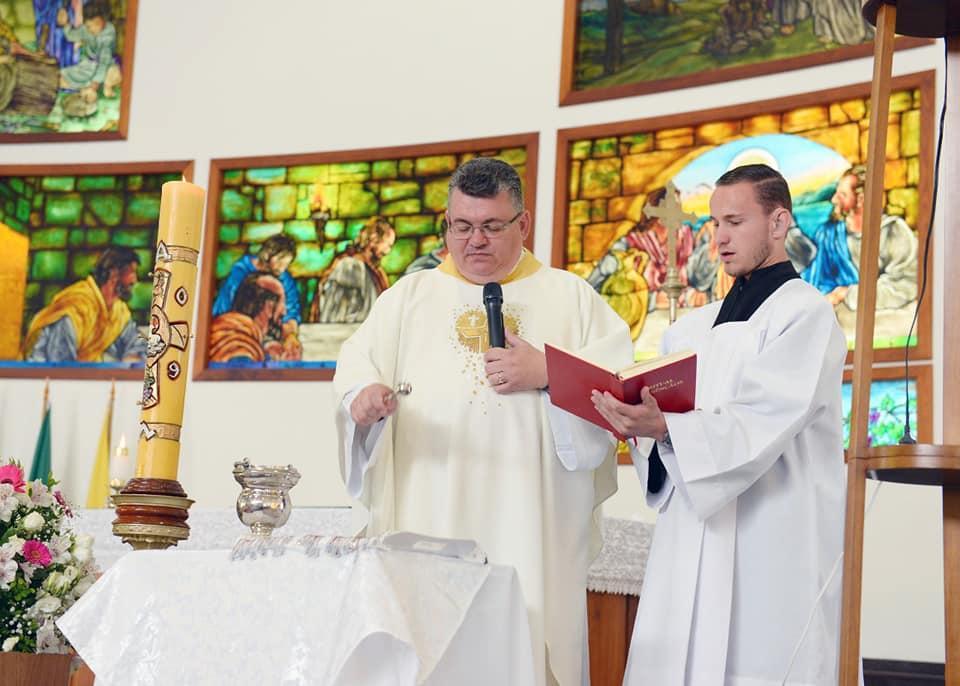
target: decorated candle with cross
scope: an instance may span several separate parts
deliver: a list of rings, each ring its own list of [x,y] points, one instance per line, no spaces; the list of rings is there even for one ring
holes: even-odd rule
[[[204,199],[204,189],[185,181],[173,181],[163,185],[162,190],[150,317],[144,382],[141,403],[141,417],[135,477],[173,480],[177,479],[182,421],[195,292]]]

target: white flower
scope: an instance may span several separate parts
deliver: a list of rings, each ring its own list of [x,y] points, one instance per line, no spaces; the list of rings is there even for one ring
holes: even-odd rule
[[[37,566],[26,562],[21,562],[19,565],[21,570],[23,573],[25,578],[28,582],[32,582],[33,575],[38,568]]]
[[[95,580],[93,575],[88,574],[83,576],[82,576],[74,587],[73,592],[74,597],[78,598],[91,588]]]
[[[22,521],[22,526],[25,531],[32,532],[39,530],[44,526],[45,522],[44,518],[39,512],[33,511],[28,514]]]
[[[12,484],[6,483],[0,484],[0,521],[7,523],[11,520],[13,512],[18,508],[19,502],[15,496],[15,492]]]
[[[78,571],[76,567],[68,565],[64,568],[62,572],[56,571],[50,573],[44,581],[42,587],[51,594],[57,596],[61,596],[69,590],[76,580],[78,576]]]
[[[29,484],[30,499],[33,504],[38,507],[51,507],[54,503],[54,499],[45,484],[39,480],[35,480]]]
[[[51,537],[46,544],[51,554],[53,564],[67,564],[71,561],[72,557],[69,551],[72,545],[71,539],[69,535],[63,535],[59,534]]]
[[[88,548],[74,548],[73,556],[77,563],[83,565],[90,561],[92,557],[92,551]]]
[[[20,505],[15,497],[9,497],[4,499],[0,499],[0,522],[9,523],[13,514]]]
[[[12,636],[4,640],[2,644],[2,652],[11,652],[19,640],[19,636]]]
[[[66,647],[64,643],[56,633],[54,624],[52,620],[48,618],[40,627],[37,632],[36,643],[38,653],[59,653],[66,652]]]
[[[42,584],[42,588],[53,595],[58,596],[62,595],[67,589],[69,585],[61,572],[54,571],[48,575]]]
[[[29,495],[24,492],[17,492],[13,495],[21,505],[28,508],[32,507],[32,502]]]
[[[75,537],[74,550],[84,548],[89,550],[93,548],[94,541],[94,537],[88,534],[77,534]]]
[[[0,590],[7,590],[11,582],[15,580],[18,566],[14,560],[4,560],[0,559]]]
[[[20,554],[22,551],[25,541],[26,540],[16,536],[11,536],[3,547],[11,550],[13,554]]]
[[[5,590],[9,588],[9,584],[15,579],[18,566],[14,558],[17,552],[14,547],[9,544],[0,545],[0,590]]]
[[[38,599],[31,610],[37,613],[48,614],[55,612],[60,608],[61,604],[60,598],[44,593],[38,594]]]

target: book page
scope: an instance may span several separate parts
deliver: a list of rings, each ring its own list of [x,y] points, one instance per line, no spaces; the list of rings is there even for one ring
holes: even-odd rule
[[[626,379],[670,364],[692,356],[695,354],[692,350],[685,350],[649,360],[643,361],[622,369],[617,375],[621,379]]]

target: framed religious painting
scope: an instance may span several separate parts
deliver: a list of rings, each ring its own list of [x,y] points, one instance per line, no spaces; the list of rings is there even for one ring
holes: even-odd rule
[[[869,103],[869,83],[767,101],[641,120],[559,131],[552,264],[583,276],[629,324],[637,360],[654,357],[670,318],[665,287],[669,230],[677,235],[677,262],[683,287],[679,300],[678,315],[723,298],[734,281],[721,268],[708,202],[717,178],[730,169],[747,163],[766,163],[785,176],[792,194],[794,225],[787,234],[786,250],[799,275],[819,290],[833,306],[851,351],[854,345]],[[874,344],[876,361],[902,360],[906,346],[915,360],[931,356],[931,310],[929,296],[918,307],[918,297],[924,254],[930,216],[933,128],[933,71],[899,77],[893,83],[884,176],[884,209],[881,226],[879,279]],[[670,225],[658,217],[667,205],[678,205],[684,218]],[[671,203],[666,189],[672,185],[675,195]]]
[[[0,0],[0,143],[51,141],[126,139],[130,104],[138,0]]]
[[[912,438],[920,443],[929,443],[933,440],[932,423],[932,365],[928,362],[915,365],[911,363],[905,372],[904,365],[877,367],[872,369],[868,419],[868,446],[897,445],[903,437],[908,424]],[[844,434],[844,446],[848,447],[850,427],[852,384],[852,370],[845,370],[842,391]]]
[[[497,157],[515,166],[521,177],[529,210],[535,209],[538,134],[528,134],[398,147],[263,157],[212,160],[201,280],[194,379],[332,379],[341,343],[364,321],[378,295],[406,274],[439,265],[444,257],[445,210],[450,176],[460,163],[477,156]],[[282,313],[261,290],[272,287],[283,294]]]
[[[111,164],[19,166],[0,166],[0,315],[0,377],[42,377],[80,379],[143,379],[146,351],[146,336],[152,290],[151,271],[154,263],[161,187],[166,181],[192,178],[193,162],[186,161]]]
[[[560,93],[561,106],[679,89],[789,70],[871,55],[874,30],[860,15],[862,0],[565,0]],[[926,39],[898,37],[897,48],[914,47],[932,42]]]

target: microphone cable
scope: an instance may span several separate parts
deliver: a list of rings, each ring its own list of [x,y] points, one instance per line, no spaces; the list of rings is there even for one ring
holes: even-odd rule
[[[921,284],[914,313],[904,346],[904,377],[905,417],[904,434],[899,443],[904,444],[915,444],[916,440],[912,437],[910,429],[909,362],[910,350],[910,341],[918,321],[921,306],[926,292],[928,279],[928,267],[932,237],[934,232],[934,222],[936,214],[940,175],[940,165],[946,113],[948,100],[948,81],[949,55],[948,42],[944,38],[944,75],[943,98],[940,115],[934,163],[931,207],[930,218],[924,243]]]

